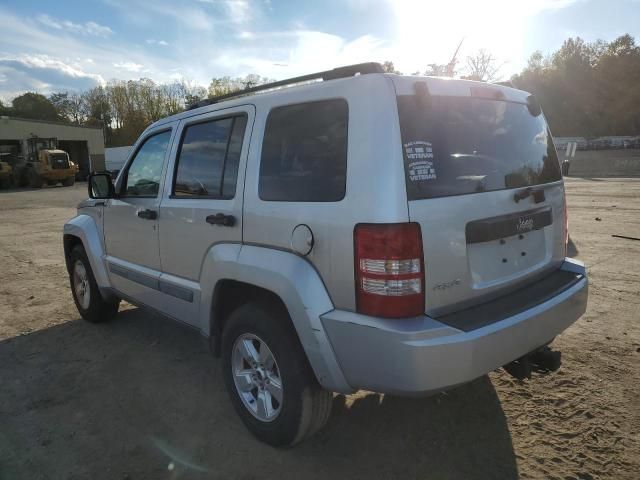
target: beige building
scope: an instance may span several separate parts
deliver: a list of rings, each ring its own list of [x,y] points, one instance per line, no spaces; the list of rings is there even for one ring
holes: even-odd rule
[[[58,139],[58,147],[68,153],[71,161],[79,165],[81,175],[86,175],[91,172],[105,170],[105,155],[104,136],[102,128],[84,127],[61,123],[4,116],[0,116],[0,152],[11,152],[21,155],[26,155],[26,139],[33,137],[49,138],[54,137]]]

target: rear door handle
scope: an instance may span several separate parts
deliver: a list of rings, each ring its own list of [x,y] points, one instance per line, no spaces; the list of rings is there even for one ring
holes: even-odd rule
[[[210,215],[206,217],[206,222],[213,225],[218,225],[231,227],[235,225],[235,217],[232,215],[226,215],[222,213],[218,213],[214,215]]]
[[[148,209],[144,209],[146,210],[139,210],[136,215],[140,218],[149,220],[153,220],[157,219],[157,211]]]

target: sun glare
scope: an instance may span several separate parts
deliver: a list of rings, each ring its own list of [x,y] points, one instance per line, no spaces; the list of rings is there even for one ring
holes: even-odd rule
[[[458,58],[458,66],[462,67],[464,57],[484,47],[505,64],[506,70],[511,70],[510,64],[516,61],[520,62],[528,55],[524,50],[524,42],[531,17],[543,9],[558,7],[568,3],[557,1],[535,1],[485,0],[481,2],[473,0],[452,0],[439,2],[404,0],[393,1],[396,21],[397,51],[393,53],[399,67],[406,70],[417,69],[423,70],[430,63],[449,63],[459,43],[464,39]]]

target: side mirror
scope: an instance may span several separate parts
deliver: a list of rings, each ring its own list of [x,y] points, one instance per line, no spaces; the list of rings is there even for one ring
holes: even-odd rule
[[[96,173],[90,175],[88,181],[88,190],[89,198],[94,199],[107,199],[115,197],[115,189],[112,180],[111,175],[107,173]]]

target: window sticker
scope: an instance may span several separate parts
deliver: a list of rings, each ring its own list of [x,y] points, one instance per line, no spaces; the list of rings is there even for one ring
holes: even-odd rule
[[[435,169],[432,162],[433,157],[432,144],[426,141],[413,141],[404,144],[405,156],[409,161],[408,165],[409,177],[411,181],[417,181],[432,180],[437,178]]]

